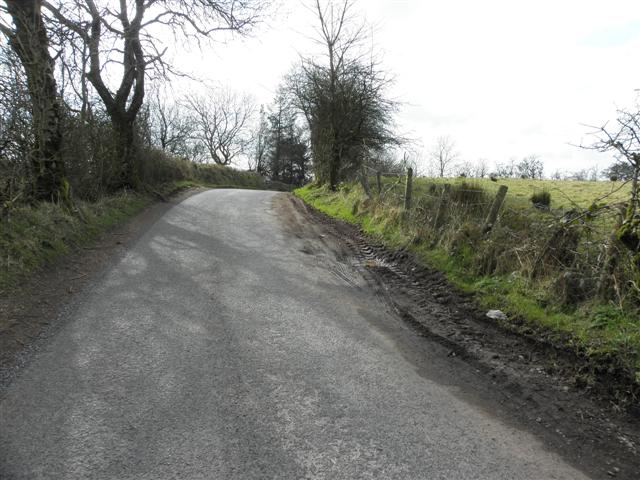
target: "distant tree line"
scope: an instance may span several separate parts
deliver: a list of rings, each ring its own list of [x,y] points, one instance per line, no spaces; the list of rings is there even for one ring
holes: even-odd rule
[[[455,141],[449,136],[442,136],[437,138],[431,150],[422,155],[414,154],[414,170],[419,170],[423,175],[431,177],[443,177],[529,179],[544,179],[572,181],[599,181],[603,180],[620,181],[632,181],[635,170],[634,165],[625,159],[618,158],[607,168],[599,169],[597,165],[588,168],[578,169],[573,171],[557,169],[550,173],[546,174],[543,161],[538,155],[529,155],[520,159],[512,158],[506,162],[496,162],[491,168],[487,159],[481,158],[476,161],[461,160],[461,155],[456,149]]]

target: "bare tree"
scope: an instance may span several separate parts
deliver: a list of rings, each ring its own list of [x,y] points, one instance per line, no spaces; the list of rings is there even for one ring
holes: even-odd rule
[[[189,140],[192,134],[193,124],[185,113],[184,108],[177,102],[168,97],[166,93],[160,91],[160,89],[155,89],[148,103],[150,110],[151,143],[169,154],[177,155],[188,156],[189,152]]]
[[[640,108],[636,108],[635,111],[627,110],[618,110],[618,116],[613,126],[606,124],[596,130],[595,134],[598,138],[595,144],[585,148],[593,149],[603,152],[608,152],[612,151],[616,153],[617,160],[625,162],[632,168],[630,199],[623,223],[617,234],[618,238],[630,249],[634,252],[640,252],[640,197],[639,192],[640,160]],[[640,268],[640,256],[636,255],[636,263]]]
[[[396,109],[396,104],[385,97],[385,90],[391,81],[379,67],[372,54],[366,55],[360,47],[365,38],[364,24],[358,21],[353,14],[354,0],[326,1],[315,0],[313,9],[318,21],[317,40],[324,50],[324,56],[304,58],[299,68],[289,76],[289,86],[295,98],[296,105],[304,114],[307,121],[316,177],[321,182],[335,190],[340,180],[359,174],[366,158],[380,151],[384,146],[399,143],[392,131],[392,116]]]
[[[567,179],[577,181],[597,181],[599,177],[600,173],[598,168],[599,167],[595,166],[590,168],[581,169],[571,172],[567,177]]]
[[[35,174],[35,197],[42,200],[68,200],[69,193],[64,166],[61,157],[62,136],[61,121],[61,110],[54,73],[54,61],[49,51],[49,39],[41,12],[42,1],[38,0],[6,0],[6,6],[1,7],[12,19],[14,28],[0,22],[0,30],[8,40],[9,44],[20,60],[25,72],[31,103],[32,128],[34,144],[30,154],[32,167]]]
[[[474,169],[474,176],[477,178],[483,178],[489,175],[489,169],[487,160],[483,158],[480,158],[476,163]]]
[[[564,175],[562,171],[557,169],[552,173],[550,178],[557,181],[562,180]]]
[[[260,108],[258,123],[253,132],[250,141],[252,145],[252,151],[248,157],[248,167],[249,171],[255,171],[261,175],[265,174],[265,164],[266,156],[269,146],[270,135],[266,112],[263,105]]]
[[[463,161],[455,165],[455,174],[456,176],[465,178],[474,176],[474,166],[471,162],[467,161]]]
[[[520,178],[527,179],[541,179],[543,175],[544,167],[543,163],[537,155],[530,155],[523,158],[516,166],[517,171]]]
[[[495,163],[495,176],[503,178],[512,178],[516,176],[517,172],[517,168],[516,164],[517,162],[515,158],[510,158],[507,163]]]
[[[163,75],[171,72],[171,66],[165,63],[163,59],[167,49],[152,33],[162,27],[170,29],[174,34],[197,39],[210,36],[221,31],[244,32],[256,24],[263,5],[262,0],[137,0],[116,2],[105,0],[43,0],[42,4],[59,24],[73,32],[86,48],[89,60],[87,78],[103,101],[117,137],[118,155],[121,159],[123,168],[122,183],[135,184],[139,183],[135,151],[135,121],[144,101],[146,76],[151,70]],[[114,65],[121,65],[120,76],[114,75]],[[112,85],[111,79],[119,78]]]
[[[251,119],[255,110],[253,102],[248,96],[242,96],[226,90],[205,95],[191,95],[185,100],[185,104],[190,110],[194,127],[193,137],[205,147],[211,160],[220,165],[231,165],[241,154],[245,153],[250,142],[249,128]]]
[[[611,127],[607,124],[599,128],[596,133],[599,138],[595,144],[589,148],[604,152],[614,151],[618,160],[626,162],[633,168],[632,184],[633,183],[632,193],[637,200],[638,193],[638,179],[640,171],[640,108],[636,111],[618,110],[618,118],[616,119],[615,126]]]
[[[435,166],[438,176],[443,177],[447,174],[455,162],[458,160],[459,156],[455,149],[455,142],[448,136],[439,136],[430,154],[430,158]]]
[[[569,180],[578,181],[580,182],[587,181],[589,173],[587,169],[579,169],[579,170],[572,171],[568,177]]]

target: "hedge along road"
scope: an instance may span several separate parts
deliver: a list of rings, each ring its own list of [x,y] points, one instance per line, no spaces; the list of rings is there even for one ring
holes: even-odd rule
[[[447,378],[468,376],[465,366],[440,346],[412,333],[349,263],[348,255],[336,242],[289,207],[287,194],[238,190],[211,190],[191,197],[169,210],[82,295],[62,327],[44,344],[2,395],[0,410],[0,478],[117,478],[244,479],[283,478],[577,479],[586,477],[530,433],[500,418],[473,398],[473,384],[465,392],[448,384]]]

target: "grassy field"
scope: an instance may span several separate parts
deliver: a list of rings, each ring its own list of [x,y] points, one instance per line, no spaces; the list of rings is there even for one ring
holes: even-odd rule
[[[608,203],[623,202],[629,198],[630,184],[622,182],[600,181],[596,182],[586,181],[565,181],[518,179],[499,179],[496,183],[488,179],[444,178],[417,178],[414,183],[416,196],[424,193],[428,185],[444,183],[456,184],[467,183],[478,185],[491,194],[497,191],[500,184],[509,187],[507,200],[511,205],[528,208],[532,206],[530,200],[532,194],[543,191],[551,193],[551,208],[557,210],[568,210],[576,207],[587,208],[595,201],[604,201]],[[386,185],[398,183],[398,179],[390,178],[385,178],[382,183]],[[403,191],[405,182],[401,181],[398,185],[398,192]],[[370,185],[375,185],[375,181],[372,177]]]
[[[383,194],[368,200],[359,185],[344,185],[337,193],[310,185],[294,192],[306,202],[329,215],[362,226],[363,230],[392,248],[405,248],[411,250],[427,264],[443,271],[458,288],[474,295],[479,305],[487,309],[499,309],[508,314],[511,324],[505,326],[518,330],[527,325],[541,326],[558,334],[559,341],[566,342],[595,358],[615,358],[640,382],[640,320],[637,307],[638,301],[630,292],[624,299],[601,300],[592,295],[581,297],[575,302],[569,302],[561,295],[566,269],[552,264],[534,279],[532,272],[557,228],[557,215],[534,208],[529,199],[535,191],[545,189],[551,193],[553,209],[587,208],[596,200],[609,195],[607,202],[623,201],[628,191],[621,183],[509,180],[497,182],[508,186],[509,190],[499,225],[487,236],[483,236],[479,228],[498,185],[488,180],[417,179],[415,183],[414,208],[409,215],[403,214],[401,203],[404,183],[388,177],[383,183]],[[484,194],[474,195],[471,207],[450,213],[442,227],[436,230],[430,227],[439,191],[432,186],[443,182],[457,184],[463,191],[471,185],[483,187]],[[597,261],[607,230],[592,230],[580,240],[579,253],[573,262],[573,268],[584,269],[585,278],[598,272]]]
[[[587,208],[595,201],[623,202],[629,199],[630,185],[622,182],[589,182],[567,181],[539,180],[510,179],[497,182],[509,187],[510,194],[508,198],[512,200],[528,202],[533,193],[545,190],[551,194],[551,209],[570,209],[576,206]],[[481,185],[496,184],[488,180],[481,180]]]

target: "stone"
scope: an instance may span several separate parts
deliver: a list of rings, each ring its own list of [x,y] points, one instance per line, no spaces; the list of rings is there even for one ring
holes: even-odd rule
[[[489,310],[486,315],[489,318],[496,320],[504,321],[508,319],[507,315],[501,311],[499,310]]]

